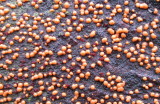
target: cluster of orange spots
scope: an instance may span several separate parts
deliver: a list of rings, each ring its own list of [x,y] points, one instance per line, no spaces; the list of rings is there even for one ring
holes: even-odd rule
[[[46,41],[46,43],[50,43],[52,41],[56,41],[58,39],[54,36],[45,35],[44,38]]]
[[[154,99],[154,103],[156,103],[160,100],[156,99],[160,96],[160,94],[156,92],[151,92],[143,94],[143,98],[146,99],[150,99],[148,98],[153,97]],[[154,84],[152,83],[146,83],[148,84],[143,84],[142,87],[147,90],[152,88],[153,86],[154,88]],[[147,77],[143,77],[142,80],[147,81],[149,79]]]
[[[96,76],[94,80],[97,81],[102,82],[104,86],[105,86],[111,90],[118,91],[119,92],[123,92],[124,90],[125,84],[125,80],[124,82],[120,76],[112,75],[110,75],[112,74],[108,72],[106,73],[107,77],[107,79],[106,81],[104,77],[102,77]]]
[[[35,9],[39,9],[39,4],[43,3],[43,0],[39,0],[35,1],[37,2],[33,1],[29,4],[35,8]],[[23,2],[28,2],[30,0],[23,0]]]
[[[144,3],[138,3],[137,1],[136,6],[137,8],[146,9],[148,9],[148,4]]]
[[[25,54],[25,57],[28,58],[34,57],[34,56],[38,54],[39,55],[45,57],[47,55],[53,55],[53,51],[49,50],[45,50],[43,53],[42,51],[38,52],[42,47],[35,47],[35,48],[32,52],[28,53]]]
[[[0,44],[0,49],[7,49],[7,46],[4,44]]]
[[[41,13],[38,12],[43,4],[49,1],[41,0],[16,0],[15,3],[5,0],[0,0],[0,3],[5,4],[0,6],[0,25],[1,23],[0,32],[0,69],[10,72],[8,73],[0,73],[0,79],[4,80],[4,82],[0,82],[0,103],[14,102],[16,104],[24,104],[31,103],[25,99],[36,98],[41,98],[34,102],[36,104],[44,104],[42,103],[50,104],[59,99],[70,97],[68,88],[72,89],[74,96],[69,100],[76,104],[84,104],[77,99],[81,97],[91,104],[121,104],[125,103],[138,104],[144,104],[146,100],[152,98],[154,104],[158,104],[160,95],[159,93],[153,91],[141,94],[141,90],[138,88],[134,89],[128,91],[126,87],[130,82],[126,82],[124,76],[113,75],[109,72],[105,73],[105,75],[97,75],[95,71],[97,67],[103,68],[112,62],[110,57],[114,52],[118,52],[115,57],[122,59],[121,55],[124,54],[129,61],[145,67],[145,69],[154,69],[155,74],[160,74],[160,68],[159,64],[160,60],[159,53],[159,47],[155,41],[159,39],[159,34],[155,31],[159,31],[159,9],[154,7],[151,13],[155,16],[147,23],[146,22],[147,17],[141,16],[136,9],[143,10],[145,14],[150,8],[148,4],[139,0],[132,1],[128,0],[124,0],[124,2],[112,5],[112,1],[107,0],[103,0],[103,3],[96,3],[90,0],[51,0],[51,7],[47,7],[47,10]],[[82,82],[86,80],[90,83],[89,80],[95,81],[97,83],[102,83],[111,94],[106,94],[99,98],[91,98],[84,90],[86,89],[92,93],[97,91],[100,88],[95,84],[86,84]],[[155,88],[153,87],[160,89],[160,85],[158,88],[153,82],[147,82],[149,78],[144,76],[142,79],[145,83],[140,86],[145,90],[149,90]],[[23,11],[20,7],[27,6],[30,8],[34,9],[35,15]],[[135,100],[132,96],[134,94],[138,94],[142,97]],[[57,43],[63,43],[60,37],[63,37],[67,43],[57,45]],[[103,35],[97,30],[102,28],[101,27],[105,28]],[[90,25],[98,28],[87,30]],[[120,99],[112,102],[109,99]],[[46,13],[53,15],[45,17]],[[14,82],[11,85],[8,81]],[[160,2],[160,0],[156,0],[155,2]],[[119,14],[123,17],[119,18]],[[129,40],[130,36],[134,36]],[[69,84],[65,84],[68,80]],[[155,78],[153,81],[157,81]]]

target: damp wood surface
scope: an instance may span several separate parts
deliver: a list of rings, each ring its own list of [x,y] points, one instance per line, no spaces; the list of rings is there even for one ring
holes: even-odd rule
[[[160,0],[0,0],[0,104],[160,104]]]

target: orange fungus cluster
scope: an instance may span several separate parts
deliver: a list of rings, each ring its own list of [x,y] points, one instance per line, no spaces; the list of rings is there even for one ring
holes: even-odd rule
[[[0,104],[84,104],[160,104],[160,22],[160,0],[0,0]]]

